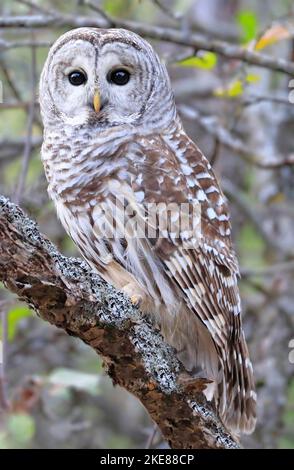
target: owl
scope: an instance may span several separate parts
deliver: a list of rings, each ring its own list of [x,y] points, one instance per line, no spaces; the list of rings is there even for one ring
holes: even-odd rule
[[[64,228],[89,264],[100,276],[127,295],[146,315],[150,314],[158,325],[166,341],[174,347],[180,360],[190,375],[209,379],[205,394],[214,405],[227,428],[236,433],[253,431],[256,419],[256,398],[252,368],[242,327],[240,301],[237,283],[238,265],[232,245],[228,207],[210,164],[196,145],[186,134],[177,111],[171,86],[166,68],[148,42],[132,32],[121,29],[80,28],[63,34],[51,48],[41,75],[39,96],[44,129],[42,158],[48,183],[48,190]]]

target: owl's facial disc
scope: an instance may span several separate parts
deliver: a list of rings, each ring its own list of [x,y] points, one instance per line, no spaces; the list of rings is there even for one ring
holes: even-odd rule
[[[64,41],[55,45],[50,52],[43,70],[40,85],[40,101],[42,114],[45,125],[54,125],[54,122],[58,121],[70,126],[80,126],[86,124],[91,114],[96,114],[94,110],[93,102],[95,90],[97,86],[95,70],[96,69],[97,55],[96,47],[90,42],[83,39],[75,38],[70,38],[70,40]]]
[[[169,81],[164,67],[149,44],[132,33],[122,30],[100,30],[85,28],[67,33],[59,39],[50,52],[42,76],[40,89],[41,107],[44,123],[50,125],[53,120],[58,120],[72,127],[85,125],[99,130],[99,127],[122,125],[126,124],[135,125],[141,122],[148,123],[148,119],[153,122],[154,118],[158,114],[159,102],[166,95],[165,105],[168,111],[174,107],[170,90]]]

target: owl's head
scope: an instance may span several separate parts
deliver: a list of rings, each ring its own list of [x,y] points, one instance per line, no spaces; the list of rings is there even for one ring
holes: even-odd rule
[[[174,101],[166,68],[160,61],[150,44],[137,35],[127,30],[117,29],[80,28],[68,32],[59,38],[51,48],[42,73],[40,85],[40,104],[45,127],[55,126],[57,122],[75,127],[91,126],[97,129],[124,124],[128,124],[136,126],[143,123],[149,127],[157,127],[163,124],[160,120],[173,119],[175,111]]]

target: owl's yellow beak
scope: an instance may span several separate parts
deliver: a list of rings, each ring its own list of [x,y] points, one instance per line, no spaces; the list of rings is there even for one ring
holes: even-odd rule
[[[101,101],[99,92],[96,88],[93,99],[93,104],[95,112],[98,113],[100,111],[101,105]]]

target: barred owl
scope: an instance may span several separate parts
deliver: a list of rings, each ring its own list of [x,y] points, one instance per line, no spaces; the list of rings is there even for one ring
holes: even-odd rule
[[[192,376],[203,376],[211,381],[205,392],[208,400],[213,400],[224,423],[231,431],[251,433],[255,425],[256,397],[251,365],[242,327],[240,301],[237,283],[238,266],[231,240],[228,207],[211,166],[194,142],[186,135],[177,112],[167,71],[150,44],[137,35],[127,30],[81,28],[69,32],[60,37],[50,50],[40,81],[40,102],[44,128],[42,158],[48,183],[48,191],[55,204],[58,215],[65,229],[89,264],[107,281],[127,294],[145,314],[152,314],[160,328],[165,339],[176,349],[179,359]],[[186,226],[186,222],[197,217],[188,207],[183,227],[174,223],[180,219],[180,208],[186,205],[198,208],[198,223]],[[160,208],[155,217],[149,217],[148,206]],[[159,226],[168,211],[170,216],[164,227]],[[138,219],[145,229],[138,233]],[[136,225],[132,223],[135,213]]]

